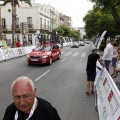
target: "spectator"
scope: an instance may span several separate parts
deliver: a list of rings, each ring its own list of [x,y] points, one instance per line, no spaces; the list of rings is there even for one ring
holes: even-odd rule
[[[36,97],[36,89],[33,82],[30,78],[23,76],[22,76],[18,78],[12,83],[11,90],[14,102],[8,106],[5,112],[5,114],[3,120],[61,120],[55,108],[48,102],[41,98]]]
[[[117,65],[116,69],[115,69],[117,73],[116,80],[115,81],[118,88],[120,91],[120,52],[119,50],[117,57]]]
[[[16,47],[21,47],[21,45],[20,40],[17,40],[16,45]]]
[[[103,57],[104,63],[107,70],[109,73],[109,66],[112,60],[113,52],[113,46],[111,45],[111,41],[112,40],[108,39],[107,38],[106,43],[107,44],[104,50]]]
[[[61,48],[63,48],[63,39],[61,42]]]
[[[101,59],[100,58],[100,57],[97,53],[97,49],[93,49],[92,52],[93,53],[89,55],[88,58],[86,69],[87,75],[87,87],[86,94],[89,95],[90,93],[90,84],[91,86],[91,93],[94,93],[94,83],[96,75],[96,66],[97,68],[96,64],[97,60],[99,61],[102,66],[104,66],[104,65]],[[99,66],[98,69],[100,69]]]
[[[23,41],[23,46],[27,46],[27,40],[25,38]]]
[[[112,72],[111,76],[114,78],[116,75],[116,71],[115,71],[117,60],[117,47],[118,49],[117,44],[115,41],[111,44],[113,45],[113,50],[112,63]]]

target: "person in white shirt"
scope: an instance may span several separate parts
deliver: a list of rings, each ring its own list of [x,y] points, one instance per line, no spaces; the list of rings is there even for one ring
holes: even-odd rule
[[[104,50],[103,58],[102,58],[104,61],[105,66],[108,72],[109,72],[109,66],[112,60],[113,52],[113,46],[111,45],[111,41],[112,40],[108,39],[106,41],[106,46]]]

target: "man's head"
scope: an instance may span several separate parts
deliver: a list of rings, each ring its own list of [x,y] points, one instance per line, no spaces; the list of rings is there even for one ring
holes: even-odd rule
[[[36,89],[33,82],[30,78],[23,76],[22,76],[18,78],[12,83],[11,89],[13,97],[14,102],[17,108],[23,112],[26,113],[30,114],[29,113],[33,105],[35,97],[36,97]]]
[[[97,53],[97,49],[95,47],[93,50],[92,48],[92,53]]]
[[[112,40],[108,39],[106,40],[106,44],[111,43],[111,41]]]

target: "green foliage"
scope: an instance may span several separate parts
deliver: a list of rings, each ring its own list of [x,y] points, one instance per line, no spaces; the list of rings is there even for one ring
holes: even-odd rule
[[[74,30],[67,26],[63,25],[61,26],[59,26],[59,27],[52,30],[52,34],[56,34],[56,31],[58,31],[59,36],[63,36],[72,37],[79,37],[80,35],[80,33],[78,31]]]
[[[101,44],[99,49],[101,50],[99,51],[104,51],[104,48],[107,46],[103,44]]]
[[[19,7],[19,2],[24,2],[31,6],[32,6],[31,1],[32,0],[14,0],[14,4],[15,6],[18,5]],[[5,0],[3,4],[3,5],[7,5],[6,4],[11,2],[12,4],[13,2],[13,0]]]
[[[100,10],[102,14],[103,12],[103,15],[106,15],[111,14],[111,15],[113,18],[112,19],[114,19],[112,27],[113,27],[112,29],[112,33],[116,34],[116,30],[114,33],[113,30],[113,28],[115,28],[119,31],[120,31],[120,0],[88,0],[94,3],[94,9],[97,8],[101,9]],[[106,22],[106,25],[108,22],[110,21]],[[111,17],[110,19],[111,21]],[[111,28],[110,29],[111,31]]]
[[[97,7],[94,7],[94,9],[88,12],[88,13],[83,19],[85,23],[85,27],[86,35],[90,38],[97,35],[98,33],[101,34],[103,34],[101,33],[105,30],[107,30],[107,32],[108,32],[110,36],[114,37],[116,35],[120,34],[120,30],[119,32],[117,25],[116,27],[116,23],[112,14],[109,13],[109,14],[105,12],[102,11],[101,8]],[[120,12],[120,9],[118,9],[119,10]]]

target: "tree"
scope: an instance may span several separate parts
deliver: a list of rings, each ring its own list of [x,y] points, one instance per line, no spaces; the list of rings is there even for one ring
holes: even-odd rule
[[[109,33],[109,36],[113,37],[118,34],[120,33],[116,28],[116,26],[113,16],[110,14],[102,12],[100,8],[94,8],[94,9],[88,12],[88,13],[83,19],[85,23],[85,30],[88,37],[90,38],[97,35],[98,33],[101,34],[103,34],[101,33],[105,30],[107,30],[107,33]]]
[[[52,30],[52,34],[54,34],[56,33],[57,30],[60,36],[74,37],[79,37],[80,35],[80,33],[78,31],[74,30],[67,26],[63,25],[61,26],[59,26],[59,27]]]
[[[12,7],[12,46],[10,46],[14,48],[14,37],[15,33],[16,19],[16,6],[18,5],[19,7],[19,2],[24,2],[30,5],[31,6],[32,6],[31,1],[32,0],[5,0],[3,4],[4,5],[8,4],[6,3],[11,3]]]
[[[90,0],[88,1],[94,2],[96,7],[98,7],[105,12],[110,13],[108,14],[112,14],[113,17],[117,26],[118,27],[116,28],[120,30],[120,1],[118,0]]]

